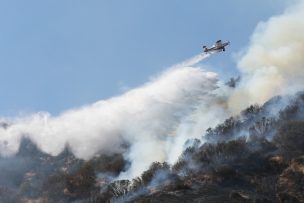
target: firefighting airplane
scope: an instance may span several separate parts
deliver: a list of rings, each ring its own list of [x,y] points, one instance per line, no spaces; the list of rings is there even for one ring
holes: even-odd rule
[[[203,46],[204,50],[205,53],[209,53],[209,52],[213,53],[214,52],[218,52],[225,51],[225,47],[229,45],[230,43],[229,41],[224,43],[222,43],[222,40],[217,40],[219,41],[216,41],[215,45],[211,46],[213,47],[208,48],[205,46]]]

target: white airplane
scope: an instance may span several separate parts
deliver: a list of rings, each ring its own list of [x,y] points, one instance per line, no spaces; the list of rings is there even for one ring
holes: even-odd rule
[[[221,40],[217,40],[219,41],[216,41],[215,45],[211,46],[213,47],[208,48],[205,46],[203,46],[204,50],[205,53],[212,52],[218,52],[225,51],[225,47],[229,45],[230,43],[229,41],[224,43],[223,44]]]

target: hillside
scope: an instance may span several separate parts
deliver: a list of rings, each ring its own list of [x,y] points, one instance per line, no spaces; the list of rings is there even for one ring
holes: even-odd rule
[[[254,105],[242,111],[240,115],[229,118],[223,123],[202,133],[202,140],[189,140],[185,145],[185,149],[178,162],[171,166],[166,163],[153,163],[147,171],[143,172],[141,176],[131,180],[114,180],[121,172],[126,170],[130,164],[121,154],[99,155],[88,161],[84,161],[75,157],[66,145],[66,150],[56,157],[43,153],[29,139],[23,139],[19,151],[14,157],[0,158],[0,202],[136,202],[140,203],[149,202],[298,202],[304,202],[304,93],[301,92],[293,96],[272,98],[262,106]],[[2,123],[1,127],[5,128],[9,125]],[[128,144],[123,147],[128,151]]]

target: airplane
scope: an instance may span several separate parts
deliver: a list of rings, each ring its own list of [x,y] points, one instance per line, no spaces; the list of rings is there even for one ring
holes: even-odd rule
[[[229,41],[224,43],[222,43],[222,40],[217,40],[219,41],[216,41],[215,45],[214,45],[210,48],[205,47],[207,46],[203,46],[204,50],[205,53],[212,52],[218,52],[225,51],[225,47],[229,45],[230,43]]]

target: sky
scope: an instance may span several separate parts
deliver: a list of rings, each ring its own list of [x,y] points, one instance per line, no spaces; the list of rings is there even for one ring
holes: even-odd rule
[[[50,1],[30,0],[25,1],[9,0],[0,0],[0,116],[13,116],[18,114],[41,111],[47,111],[55,115],[68,109],[74,108],[118,95],[130,88],[139,86],[169,67],[201,52],[203,45],[212,45],[216,40],[221,39],[231,41],[231,45],[225,53],[212,56],[203,62],[203,66],[212,71],[219,73],[221,79],[226,80],[230,77],[238,76],[234,57],[248,45],[251,34],[259,22],[282,12],[286,5],[287,0],[231,0],[227,1],[219,0],[190,0],[186,1],[168,0],[128,0],[124,1],[112,0],[54,0]]]

